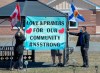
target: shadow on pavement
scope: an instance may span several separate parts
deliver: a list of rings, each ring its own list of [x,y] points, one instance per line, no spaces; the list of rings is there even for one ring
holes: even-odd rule
[[[27,67],[27,68],[31,68],[44,67],[51,67],[52,64],[48,63],[40,62],[33,62],[29,61]],[[0,61],[0,66],[1,70],[3,68],[10,68],[11,64],[10,66],[11,62],[12,61]],[[19,65],[17,64],[15,68]],[[25,67],[27,66],[23,65],[25,69]]]

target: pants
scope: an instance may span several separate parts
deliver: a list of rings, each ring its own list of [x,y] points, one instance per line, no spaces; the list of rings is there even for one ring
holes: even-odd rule
[[[83,65],[88,66],[89,65],[88,60],[88,48],[81,47],[81,52],[83,60]]]
[[[23,67],[23,54],[20,54],[14,53],[13,65],[11,66],[14,67],[18,62],[18,67],[21,68],[19,67]]]
[[[62,56],[62,54],[60,50],[51,50],[51,56]]]

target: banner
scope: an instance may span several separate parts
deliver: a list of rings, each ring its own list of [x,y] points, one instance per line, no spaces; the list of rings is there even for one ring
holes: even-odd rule
[[[27,16],[25,22],[25,33],[26,41],[24,43],[25,49],[30,50],[45,50],[58,49],[62,49],[62,50],[66,48],[66,18],[64,17],[37,17]]]

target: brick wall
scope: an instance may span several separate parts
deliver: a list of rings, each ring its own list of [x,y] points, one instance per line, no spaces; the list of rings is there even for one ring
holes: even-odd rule
[[[80,15],[81,13],[84,17],[86,21],[84,22],[79,23],[80,25],[91,26],[96,25],[96,15],[95,10],[80,10],[79,13],[80,11]]]
[[[14,35],[16,32],[16,30],[12,29],[11,26],[0,26],[0,35]]]
[[[100,26],[100,11],[97,11],[96,13],[97,21],[96,19],[97,26]]]
[[[83,22],[79,23],[79,28],[77,29],[70,29],[70,31],[75,31],[76,32],[80,30],[81,26],[86,26],[87,27],[87,31],[91,34],[96,34],[96,14],[95,16],[94,11],[88,10],[80,10],[82,11],[78,11],[85,17],[86,21],[87,22]],[[15,34],[16,30],[11,30],[11,26],[4,26],[0,26],[0,35],[11,35]],[[10,25],[10,23],[8,24]],[[8,22],[7,21],[7,23],[8,23]]]
[[[95,35],[96,33],[96,26],[87,26],[87,32],[90,34]],[[81,26],[79,26],[78,29],[71,29],[70,32],[79,32],[79,31],[81,28]]]

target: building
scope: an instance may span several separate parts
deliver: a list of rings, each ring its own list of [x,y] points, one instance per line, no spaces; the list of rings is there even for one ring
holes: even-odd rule
[[[100,1],[98,0],[51,0],[51,1],[46,4],[50,6],[51,6],[56,9],[62,12],[67,13],[69,12],[69,7],[71,3],[75,3],[74,4],[77,8],[79,11],[79,13],[83,15],[86,21],[84,22],[75,23],[71,22],[69,24],[70,31],[78,31],[78,29],[82,26],[86,26],[89,33],[92,34],[100,34],[100,28],[99,30],[100,26],[100,20],[99,22],[100,16]]]
[[[100,26],[100,20],[99,22],[100,16],[100,1],[98,0],[38,0],[50,6],[50,7],[54,7],[53,8],[58,10],[64,13],[68,13],[69,11],[69,7],[72,2],[73,2],[79,11],[81,15],[82,14],[85,18],[86,22],[75,23],[71,22],[70,23],[69,25],[70,31],[78,31],[81,26],[86,26],[89,33],[92,34],[100,34],[100,28],[99,30]],[[9,21],[5,21],[7,22],[2,22],[4,23],[0,24],[0,35],[11,35],[15,33],[15,29],[11,29],[10,23]],[[16,0],[3,0],[1,1],[0,2],[0,7],[2,7]],[[1,22],[4,20],[0,19],[0,23]]]

